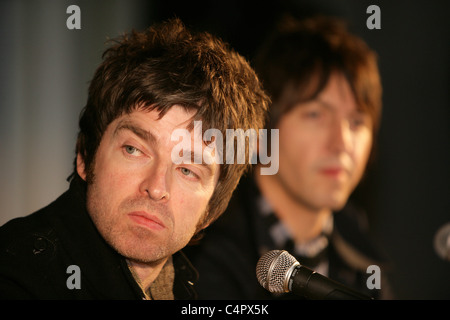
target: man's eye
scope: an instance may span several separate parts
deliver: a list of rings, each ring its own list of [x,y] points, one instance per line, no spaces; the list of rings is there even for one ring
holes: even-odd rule
[[[320,115],[320,113],[316,111],[312,111],[307,113],[307,117],[312,118],[318,118]]]
[[[367,118],[363,116],[357,116],[359,117],[355,117],[350,120],[350,124],[353,129],[357,129],[363,126],[367,125]]]
[[[353,127],[358,127],[364,124],[364,121],[361,119],[353,119],[351,123]]]
[[[182,167],[181,166],[180,171],[184,176],[191,178],[189,179],[197,179],[195,180],[199,179],[199,176],[191,170],[184,167]]]
[[[192,172],[192,171],[186,168],[180,168],[182,174],[187,176],[191,174]]]
[[[140,151],[136,148],[132,146],[127,146],[129,145],[125,146],[124,147],[125,151],[129,154],[131,155],[135,155],[135,154]]]
[[[321,116],[322,115],[320,111],[316,110],[312,110],[310,111],[306,111],[303,113],[303,117],[307,119],[319,119]]]

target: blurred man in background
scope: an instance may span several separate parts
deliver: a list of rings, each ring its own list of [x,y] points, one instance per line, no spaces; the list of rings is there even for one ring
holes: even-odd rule
[[[292,294],[272,295],[261,287],[255,276],[255,267],[259,258],[270,250],[283,249],[295,256],[300,263],[347,286],[376,298],[380,298],[388,285],[381,284],[381,290],[367,287],[367,268],[371,265],[381,266],[381,257],[367,235],[367,222],[364,212],[347,201],[361,180],[372,152],[380,120],[382,88],[375,53],[359,38],[349,33],[343,22],[333,18],[317,17],[298,22],[288,18],[262,47],[255,59],[255,68],[272,100],[268,128],[279,129],[279,172],[274,175],[261,175],[260,170],[264,165],[258,164],[250,175],[241,181],[224,215],[207,231],[200,245],[189,248],[189,255],[201,274],[198,286],[200,298],[211,299],[248,299],[293,298]]]

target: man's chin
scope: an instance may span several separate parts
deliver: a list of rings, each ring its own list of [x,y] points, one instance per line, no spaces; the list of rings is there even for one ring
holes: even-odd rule
[[[153,263],[158,262],[166,258],[171,255],[166,249],[165,247],[156,245],[149,246],[135,245],[127,246],[121,245],[117,245],[115,248],[119,254],[128,259],[136,262],[145,263]]]
[[[156,236],[150,232],[143,232],[143,230],[136,230],[129,230],[127,234],[123,234],[119,237],[105,237],[110,246],[121,255],[127,259],[143,263],[149,263],[158,261],[167,257],[170,255],[169,250],[164,242]]]
[[[331,211],[339,211],[343,209],[347,202],[348,198],[348,197],[341,196],[339,197],[334,197],[328,200],[327,203],[327,207],[330,208]]]
[[[336,212],[337,212],[343,209],[344,208],[346,203],[338,205],[336,205],[332,207],[331,206],[331,211]]]

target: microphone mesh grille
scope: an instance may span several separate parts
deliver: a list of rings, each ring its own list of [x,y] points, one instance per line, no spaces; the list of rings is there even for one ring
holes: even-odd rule
[[[450,261],[450,223],[448,223],[439,228],[439,229],[435,235],[434,240],[434,248],[439,257],[445,260],[446,260]]]
[[[298,264],[298,261],[291,255],[287,251],[281,250],[272,250],[263,255],[259,260],[256,267],[256,272],[259,283],[267,290],[274,293],[282,293],[287,291],[285,288],[285,280],[288,275],[288,271],[292,268],[293,265]]]
[[[262,287],[263,287],[268,290],[268,280],[267,282],[268,277],[269,269],[273,261],[280,255],[282,251],[280,250],[273,250],[264,254],[259,260],[256,267],[256,272],[257,278]]]

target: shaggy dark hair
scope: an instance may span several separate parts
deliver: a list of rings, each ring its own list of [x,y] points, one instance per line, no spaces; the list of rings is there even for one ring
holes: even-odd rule
[[[382,106],[382,89],[376,55],[362,39],[350,33],[342,20],[332,17],[318,16],[299,21],[287,17],[267,41],[263,45],[254,63],[254,67],[273,103],[270,105],[271,121],[269,127],[275,127],[281,116],[300,103],[315,99],[324,88],[333,72],[339,72],[345,76],[354,94],[358,106],[360,110],[369,114],[372,120],[374,133],[378,131]]]

